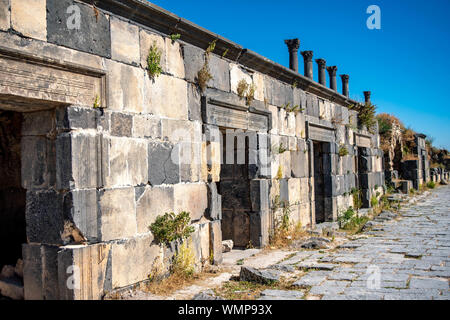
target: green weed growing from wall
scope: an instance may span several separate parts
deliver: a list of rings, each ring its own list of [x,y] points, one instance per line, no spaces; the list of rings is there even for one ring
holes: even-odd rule
[[[163,244],[167,244],[173,241],[178,240],[182,240],[187,238],[195,231],[193,227],[189,226],[190,220],[190,214],[184,211],[176,215],[174,212],[166,213],[163,215],[156,218],[155,222],[150,225],[149,228],[155,238],[156,241]]]
[[[153,78],[157,77],[161,74],[162,70],[161,63],[161,55],[162,55],[161,51],[157,48],[156,41],[151,45],[147,59],[147,65],[149,74],[151,78]]]

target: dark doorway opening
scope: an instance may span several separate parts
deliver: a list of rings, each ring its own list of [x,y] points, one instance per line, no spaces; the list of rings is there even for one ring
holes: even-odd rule
[[[314,185],[315,207],[315,223],[321,223],[326,221],[325,208],[325,195],[324,174],[325,176],[324,167],[324,153],[323,151],[324,143],[313,141],[314,173]]]
[[[246,248],[251,242],[251,222],[252,213],[249,172],[249,138],[245,136],[245,142],[241,145],[239,145],[237,136],[229,135],[228,139],[234,139],[231,141],[227,141],[227,136],[225,129],[221,127],[221,133],[223,138],[222,149],[222,162],[220,176],[220,181],[218,184],[218,190],[222,197],[222,236],[223,240],[233,240],[235,248]],[[229,154],[232,155],[233,161],[227,161],[227,146],[231,149]]]
[[[17,260],[22,258],[22,244],[27,242],[26,233],[25,209],[26,207],[26,190],[21,187],[21,138],[23,118],[22,113],[9,111],[4,111],[0,110],[0,269],[5,265],[16,265]]]

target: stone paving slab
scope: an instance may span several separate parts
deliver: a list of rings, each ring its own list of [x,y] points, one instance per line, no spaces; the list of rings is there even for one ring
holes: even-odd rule
[[[426,195],[422,195],[401,208],[399,216],[389,213],[381,215],[377,228],[365,233],[366,237],[359,236],[331,251],[326,251],[318,254],[313,251],[300,251],[292,257],[282,262],[283,265],[294,265],[298,268],[305,268],[308,272],[294,283],[295,287],[309,288],[308,296],[320,297],[325,300],[450,300],[449,280],[450,276],[450,186],[441,187]]]

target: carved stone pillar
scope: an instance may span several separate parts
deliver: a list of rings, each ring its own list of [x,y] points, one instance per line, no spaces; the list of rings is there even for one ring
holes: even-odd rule
[[[340,76],[342,80],[342,94],[347,97],[349,97],[349,75],[344,74],[340,75]]]
[[[290,40],[285,40],[285,44],[288,46],[289,54],[289,66],[293,71],[298,72],[298,50],[300,46],[300,42],[299,39],[288,39]]]
[[[316,59],[316,63],[318,64],[318,75],[319,83],[325,86],[326,86],[326,60],[322,59]]]
[[[312,79],[313,79],[313,64],[312,59],[313,55],[313,51],[302,51],[301,53],[304,59],[304,73],[305,77]]]
[[[337,70],[337,66],[330,66],[326,68],[329,74],[330,82],[330,87],[331,89],[336,91],[337,90],[336,77]]]

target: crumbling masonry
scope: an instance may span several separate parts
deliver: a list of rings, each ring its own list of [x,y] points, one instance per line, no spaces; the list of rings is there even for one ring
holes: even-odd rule
[[[221,264],[222,240],[232,239],[237,247],[267,246],[277,215],[273,202],[286,200],[291,207],[291,220],[305,227],[337,219],[339,213],[353,204],[352,190],[361,190],[363,205],[369,207],[371,197],[383,194],[384,178],[383,154],[379,147],[379,136],[357,125],[357,112],[347,108],[358,103],[349,98],[349,77],[342,74],[343,94],[336,91],[336,66],[326,66],[325,59],[317,59],[320,84],[313,80],[313,51],[303,51],[305,75],[298,74],[298,39],[287,41],[291,56],[289,69],[144,1],[134,0],[112,0],[98,1],[84,0],[0,0],[0,191],[1,265],[12,264],[20,257],[24,260],[23,278],[25,299],[100,299],[105,293],[146,280],[159,262],[166,268],[177,246],[160,247],[147,227],[159,216],[167,212],[189,211],[195,231],[191,236],[199,269],[205,263]],[[147,56],[153,43],[161,51],[162,74],[151,78],[147,69]],[[205,58],[212,78],[203,92],[198,87],[199,72],[205,64]],[[237,95],[243,79],[254,91],[246,97]],[[330,87],[326,86],[326,68],[330,78]],[[205,50],[214,43],[215,47],[209,55]],[[180,34],[180,40],[171,40],[172,34]]]

